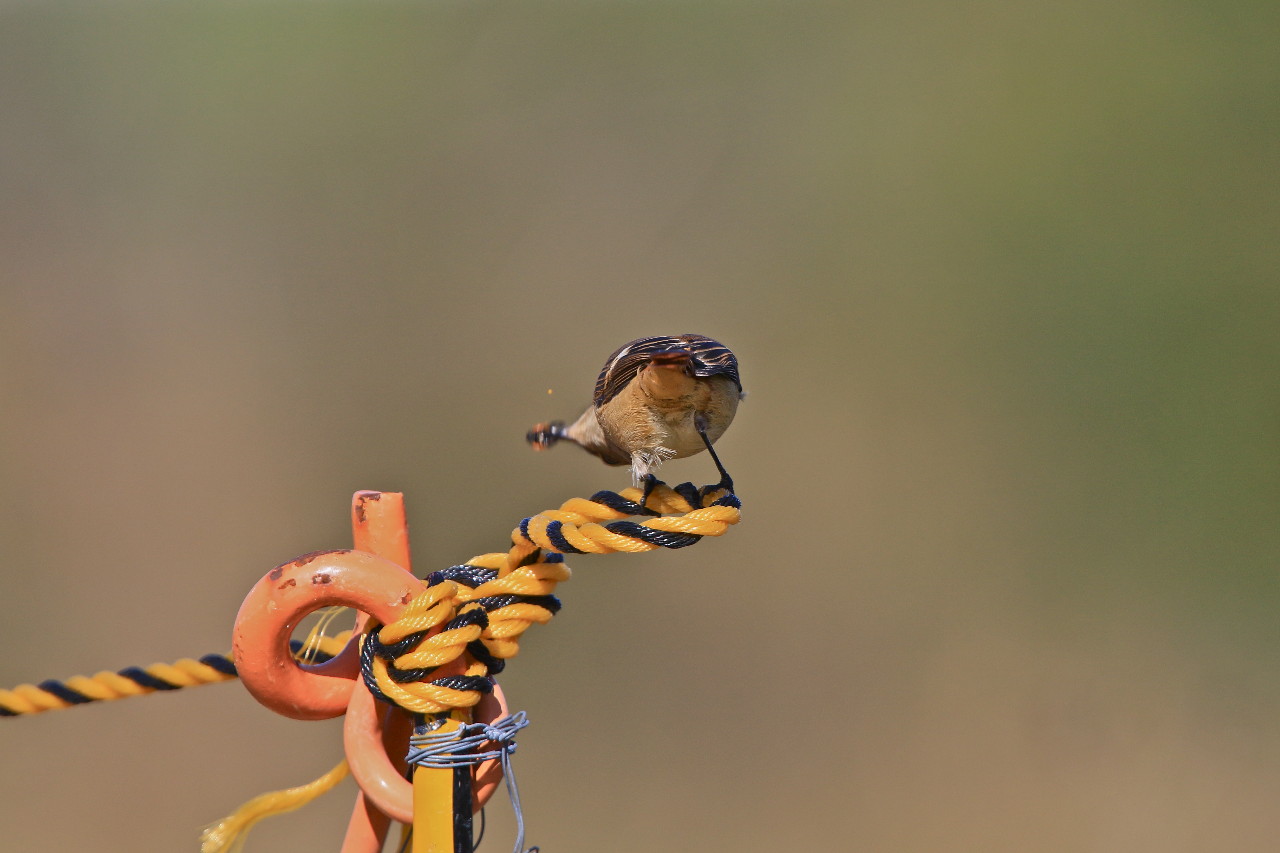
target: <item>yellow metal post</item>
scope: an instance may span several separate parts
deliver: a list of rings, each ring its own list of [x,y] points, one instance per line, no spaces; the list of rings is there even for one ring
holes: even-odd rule
[[[455,853],[454,795],[454,769],[423,766],[416,766],[413,775],[413,853]],[[462,726],[460,720],[450,717],[433,733],[440,734],[456,731]]]

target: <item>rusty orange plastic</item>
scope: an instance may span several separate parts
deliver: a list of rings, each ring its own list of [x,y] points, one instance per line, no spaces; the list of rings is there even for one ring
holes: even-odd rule
[[[407,524],[402,493],[362,490],[356,492],[353,497],[351,512],[354,546],[356,550],[378,555],[408,570],[411,566]]]
[[[360,789],[342,849],[344,853],[377,853],[382,849],[389,826],[388,817],[410,825],[413,821],[413,786],[405,779],[403,757],[411,728],[410,716],[398,708],[381,709],[365,685],[359,671],[359,635],[370,617],[383,624],[394,621],[400,609],[426,587],[409,572],[409,549],[402,493],[362,490],[353,496],[352,523],[356,549],[309,553],[270,571],[252,589],[238,612],[233,637],[233,655],[242,681],[257,700],[278,713],[296,719],[326,719],[345,713],[344,744],[347,760]],[[335,659],[317,666],[299,664],[289,652],[289,642],[300,621],[318,608],[337,605],[359,610],[354,638]],[[489,800],[503,777],[499,760],[484,762],[473,770],[473,800],[476,810]],[[509,712],[504,697],[498,686],[472,710],[474,719],[488,723]]]
[[[385,716],[379,712],[373,697],[361,682],[353,692],[350,707],[344,722],[344,746],[353,777],[365,795],[380,811],[403,823],[413,823],[413,785],[394,764],[381,746]],[[491,798],[502,778],[501,763],[494,758],[473,768],[473,811],[478,812]],[[485,697],[472,709],[475,722],[489,723],[507,714],[509,710],[502,689],[495,684],[493,693]]]
[[[360,490],[353,495],[350,514],[355,549],[386,558],[407,570],[411,569],[407,519],[403,493]],[[341,853],[382,853],[390,826],[390,818],[378,809],[361,790],[356,796]],[[409,715],[394,709],[387,709],[383,738],[384,752],[390,755],[403,756],[407,746],[411,725]],[[357,614],[355,633],[360,635],[367,621],[367,615]],[[398,757],[395,765],[403,769],[405,762]]]
[[[301,720],[328,719],[346,712],[358,674],[358,634],[334,660],[315,667],[297,663],[289,649],[289,641],[302,618],[321,607],[337,605],[355,608],[384,623],[394,621],[398,609],[426,588],[424,584],[403,568],[381,557],[358,551],[340,550],[307,554],[268,572],[249,593],[238,612],[233,635],[233,652],[238,673],[249,692],[264,705],[282,715]]]

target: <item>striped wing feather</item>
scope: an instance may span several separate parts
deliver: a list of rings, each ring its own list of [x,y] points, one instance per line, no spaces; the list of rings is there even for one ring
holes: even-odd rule
[[[638,339],[621,347],[610,356],[598,377],[593,398],[594,406],[599,407],[615,397],[649,362],[654,355],[678,350],[689,351],[692,357],[693,375],[700,377],[721,375],[729,376],[741,392],[737,360],[731,351],[721,343],[704,336],[693,334],[675,336],[662,336]]]

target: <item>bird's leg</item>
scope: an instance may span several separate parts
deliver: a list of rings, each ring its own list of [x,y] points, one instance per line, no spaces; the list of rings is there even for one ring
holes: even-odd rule
[[[721,478],[717,487],[726,489],[730,493],[734,492],[733,481],[716,453],[706,432],[707,423],[705,416],[699,413],[695,415],[694,422],[695,428],[703,441],[716,466]]]

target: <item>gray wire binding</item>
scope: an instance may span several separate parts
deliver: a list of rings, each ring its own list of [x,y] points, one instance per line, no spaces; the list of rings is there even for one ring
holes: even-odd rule
[[[517,833],[513,853],[524,853],[524,820],[518,790],[511,763],[511,755],[516,749],[515,734],[529,724],[526,713],[520,711],[487,724],[479,723],[464,724],[455,730],[411,735],[409,742],[410,748],[405,760],[412,765],[443,769],[474,765],[493,759],[500,761],[507,790],[516,817]],[[481,749],[488,744],[495,744],[491,749]]]

